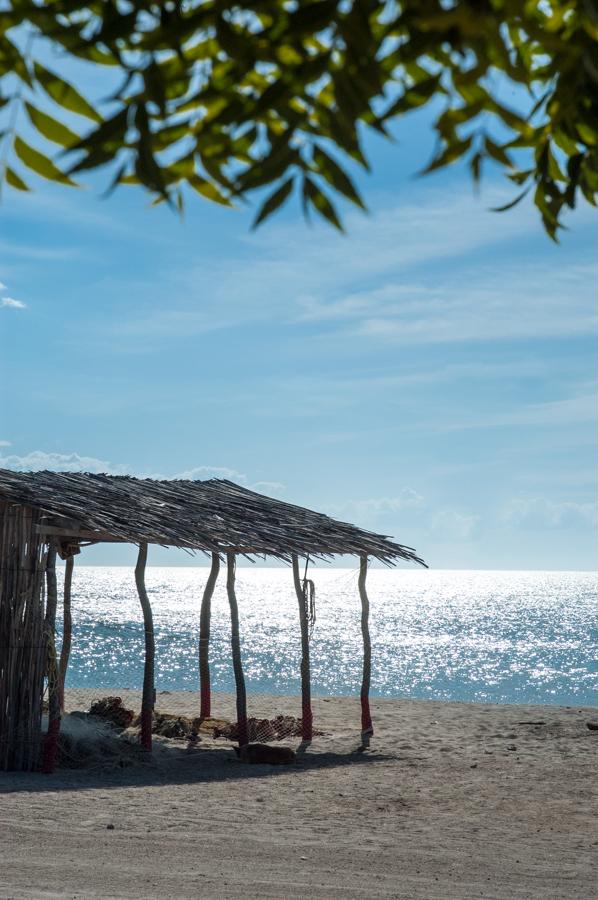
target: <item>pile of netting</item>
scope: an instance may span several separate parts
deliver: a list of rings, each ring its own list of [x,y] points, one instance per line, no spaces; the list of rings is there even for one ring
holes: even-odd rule
[[[290,737],[302,737],[302,719],[289,715],[278,715],[271,719],[251,717],[247,719],[247,726],[248,738],[250,742],[258,741],[263,742],[280,741]],[[238,740],[239,734],[238,723],[226,723],[222,726],[214,728],[214,738],[223,737],[232,741]],[[313,730],[315,736],[323,733],[319,731]]]
[[[147,755],[136,741],[128,740],[108,723],[82,712],[74,712],[63,717],[58,742],[58,751],[57,764],[59,768],[95,770],[116,770],[133,766],[148,764]]]
[[[169,712],[154,711],[152,722],[152,733],[163,737],[188,740],[197,740],[202,734],[237,742],[239,736],[238,724],[227,719],[190,717]],[[252,742],[256,741],[263,742],[280,741],[290,737],[302,737],[302,719],[294,716],[279,714],[270,719],[251,717],[247,719],[248,739]],[[132,710],[125,707],[120,697],[106,697],[92,702],[89,715],[105,721],[119,729],[137,728],[140,723],[140,717]],[[314,735],[323,734],[314,729]]]

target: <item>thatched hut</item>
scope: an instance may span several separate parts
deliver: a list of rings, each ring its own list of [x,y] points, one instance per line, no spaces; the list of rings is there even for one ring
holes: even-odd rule
[[[209,638],[211,598],[222,561],[227,566],[227,589],[231,614],[231,639],[237,698],[238,735],[240,746],[247,743],[245,686],[241,658],[235,580],[236,557],[274,557],[291,563],[298,603],[302,653],[302,738],[308,743],[312,734],[309,644],[309,583],[300,573],[300,559],[324,559],[339,555],[351,554],[360,558],[359,594],[361,599],[364,652],[361,697],[363,736],[373,733],[369,708],[370,650],[366,580],[369,557],[391,565],[400,559],[424,565],[414,550],[381,536],[301,507],[264,496],[226,480],[155,480],[98,474],[41,472],[19,473],[0,469],[0,770],[32,770],[40,766],[49,773],[54,767],[61,713],[61,698],[70,642],[70,582],[74,558],[84,546],[105,542],[135,543],[139,548],[135,576],[145,626],[145,659],[141,724],[141,743],[150,750],[154,697],[154,636],[151,605],[144,585],[148,543],[210,553],[212,562],[201,605],[199,658],[202,716],[210,716]],[[58,603],[55,565],[57,555],[67,561],[64,603],[64,636],[60,666],[55,653],[55,622]],[[49,727],[42,735],[41,714],[45,682],[49,692]]]

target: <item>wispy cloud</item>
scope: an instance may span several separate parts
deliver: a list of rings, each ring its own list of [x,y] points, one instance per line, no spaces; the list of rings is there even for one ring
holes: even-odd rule
[[[11,442],[7,440],[0,440],[0,448],[5,448],[11,446]]]
[[[26,309],[26,304],[19,300],[9,297],[5,297],[0,299],[0,307],[5,308],[22,309]]]
[[[556,502],[543,497],[513,499],[507,504],[502,514],[502,521],[512,526],[524,527],[539,531],[550,529],[576,528],[580,526],[589,527],[598,527],[598,501],[583,502],[567,501]]]
[[[34,471],[49,470],[59,472],[83,472],[118,474],[127,474],[128,467],[111,463],[94,457],[82,456],[76,453],[66,454],[37,450],[21,456],[14,454],[6,456],[0,455],[0,467],[20,471]]]
[[[233,469],[227,467],[211,466],[204,465],[197,466],[179,473],[172,477],[185,480],[200,480],[214,478],[225,479],[233,481],[244,482],[247,480],[247,476]]]
[[[594,290],[598,268],[579,260],[564,266],[557,250],[548,261],[542,253],[541,263],[510,261],[506,254],[497,280],[495,261],[484,263],[484,253],[491,249],[502,253],[503,246],[538,230],[537,213],[525,206],[509,217],[490,214],[486,206],[500,201],[502,194],[492,188],[481,203],[462,191],[424,194],[417,203],[404,202],[381,210],[370,218],[349,218],[349,237],[307,230],[302,223],[270,229],[257,236],[247,236],[230,248],[228,259],[192,261],[187,253],[184,264],[164,271],[153,288],[154,301],[146,297],[143,309],[118,322],[118,334],[130,347],[132,337],[145,338],[151,347],[154,341],[191,337],[212,331],[249,325],[274,324],[295,330],[309,329],[310,337],[345,344],[352,339],[365,345],[473,342],[574,335],[598,334],[598,312]],[[169,300],[166,308],[161,299],[167,287]]]

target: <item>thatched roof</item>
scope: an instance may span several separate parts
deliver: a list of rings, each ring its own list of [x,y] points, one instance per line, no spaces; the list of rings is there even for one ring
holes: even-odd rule
[[[310,510],[265,496],[226,480],[158,480],[90,473],[18,472],[0,469],[0,500],[43,510],[47,532],[93,541],[114,540],[136,543],[146,542],[195,550],[223,552],[232,551],[247,555],[268,555],[288,560],[293,553],[322,557],[340,554],[366,554],[390,564],[400,559],[425,565],[412,549],[370,532]]]

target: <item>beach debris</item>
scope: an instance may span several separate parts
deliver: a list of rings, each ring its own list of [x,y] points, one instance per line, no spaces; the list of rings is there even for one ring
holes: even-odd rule
[[[129,727],[133,722],[135,718],[134,712],[124,707],[122,698],[118,697],[107,697],[101,699],[95,700],[91,705],[89,712],[90,715],[109,721],[118,728],[125,729]]]
[[[116,770],[138,765],[145,761],[138,745],[127,741],[121,731],[117,731],[111,721],[87,714],[78,713],[63,716],[58,742],[58,766],[65,769]]]
[[[234,751],[241,762],[252,764],[258,764],[281,765],[290,764],[295,761],[296,755],[292,749],[287,747],[275,747],[265,744],[255,743],[251,743],[243,747],[233,747]]]
[[[587,721],[586,726],[590,731],[598,731],[598,723],[596,722],[588,722]]]
[[[280,714],[271,719],[251,717],[247,719],[248,740],[265,742],[282,740],[288,737],[302,737],[302,718]],[[213,738],[223,737],[232,741],[237,741],[239,737],[238,724],[234,722],[216,726],[213,731]],[[313,735],[322,735],[323,732],[313,729]]]
[[[109,830],[114,830],[115,828],[114,824],[110,823],[106,825],[106,829]]]
[[[155,712],[153,719],[152,732],[163,737],[196,740],[198,739],[201,725],[201,720],[199,717],[191,718],[184,716],[179,716],[168,713]]]

